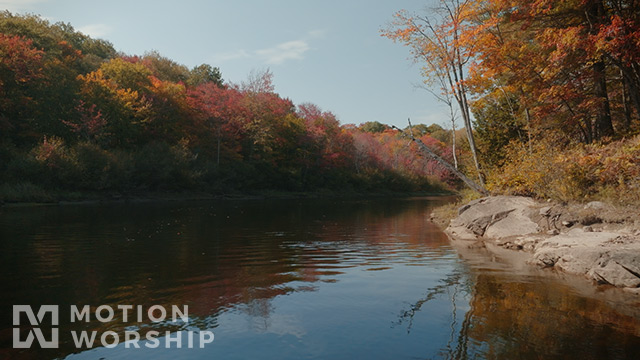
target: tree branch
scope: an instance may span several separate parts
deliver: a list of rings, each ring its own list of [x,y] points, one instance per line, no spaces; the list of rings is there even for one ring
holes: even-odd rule
[[[419,139],[414,136],[412,130],[411,132],[412,126],[409,118],[408,122],[409,122],[410,131],[408,135],[403,131],[395,126],[391,127],[401,132],[402,134],[411,138],[425,154],[432,158],[441,165],[453,173],[459,178],[470,188],[475,191],[476,191],[485,196],[489,196],[489,192],[482,186],[478,184],[456,169],[450,164],[445,160],[438,155],[429,148]]]

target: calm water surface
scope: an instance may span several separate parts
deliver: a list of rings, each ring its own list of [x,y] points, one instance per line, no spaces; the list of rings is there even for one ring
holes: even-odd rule
[[[412,199],[340,200],[275,200],[126,204],[9,208],[0,209],[0,247],[1,293],[0,358],[33,359],[141,359],[467,359],[640,358],[640,318],[638,306],[624,306],[615,299],[586,293],[558,278],[541,277],[537,272],[517,272],[503,263],[487,261],[485,256],[454,250],[444,234],[427,220],[431,208],[445,199],[416,198]],[[12,308],[16,304],[60,306],[59,349],[21,349],[12,349]],[[124,322],[120,312],[110,321],[70,322],[70,305],[93,306],[143,305],[144,310],[153,305],[188,307],[189,322],[131,320]],[[110,349],[98,345],[76,349],[70,333],[96,330],[98,338],[109,330],[123,337],[125,331],[137,331],[144,337],[151,330],[183,337],[182,349],[173,344],[168,350],[161,336],[159,348],[149,348],[142,341],[140,350],[122,343]],[[187,349],[187,334],[206,330],[214,332],[216,340],[202,348]],[[22,327],[24,337],[31,330]]]

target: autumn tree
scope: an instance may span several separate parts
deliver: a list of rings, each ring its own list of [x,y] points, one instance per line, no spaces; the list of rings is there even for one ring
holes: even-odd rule
[[[58,58],[65,50],[58,45],[63,42],[79,52],[83,55],[75,65],[75,69],[80,73],[84,73],[96,70],[103,61],[116,57],[116,51],[110,42],[99,39],[94,39],[74,29],[70,24],[61,22],[51,23],[47,20],[32,14],[18,15],[4,10],[0,15],[0,34],[21,36],[31,40],[35,48],[42,50],[46,53],[47,58]]]
[[[477,174],[481,184],[484,182],[478,159],[475,141],[473,132],[468,90],[466,81],[468,64],[473,54],[472,49],[473,45],[461,40],[471,25],[469,16],[474,5],[474,1],[466,0],[440,0],[432,14],[428,15],[411,14],[405,11],[396,12],[392,25],[387,29],[383,31],[382,35],[410,47],[415,61],[421,63],[423,67],[423,73],[428,84],[435,84],[443,94],[450,94],[458,105],[465,127],[469,144]]]
[[[95,111],[99,111],[106,120],[105,130],[109,137],[104,139],[105,145],[114,146],[130,146],[139,142],[149,141],[150,137],[144,136],[144,126],[150,119],[151,102],[149,98],[151,82],[149,77],[151,73],[144,65],[134,64],[118,58],[102,65],[100,69],[85,75],[81,75],[77,78],[81,81],[80,98],[87,104],[97,105]]]
[[[144,55],[139,62],[149,69],[155,77],[163,81],[170,81],[176,83],[185,82],[190,78],[191,74],[188,68],[168,58],[163,56],[156,51],[152,51],[144,54]]]
[[[10,36],[0,33],[0,128],[3,137],[12,136],[16,139],[27,135],[33,136],[35,118],[32,111],[36,101],[34,95],[38,86],[37,82],[43,78],[43,51],[34,48],[32,41],[19,36]]]
[[[414,146],[387,126],[376,122],[365,124],[360,129],[354,125],[342,125],[336,115],[313,104],[295,105],[275,91],[272,73],[268,70],[254,72],[241,85],[224,84],[218,68],[205,64],[190,69],[155,52],[139,56],[117,54],[109,42],[93,39],[64,23],[52,23],[33,15],[19,16],[4,11],[0,15],[0,173],[1,189],[14,189],[4,186],[6,181],[19,187],[25,182],[39,191],[60,190],[114,191],[123,194],[131,191],[202,190],[213,193],[262,189],[299,190],[329,189],[339,191],[431,190],[434,176],[446,181],[446,175],[432,162],[422,162]],[[441,143],[424,132],[421,138],[445,158],[450,156]],[[6,200],[0,190],[0,201]]]
[[[237,87],[243,96],[243,104],[250,114],[244,126],[244,132],[246,130],[248,143],[246,143],[245,149],[247,157],[262,160],[267,160],[271,158],[274,148],[278,141],[278,137],[276,132],[279,120],[288,114],[293,113],[295,108],[292,102],[288,99],[281,98],[275,91],[273,83],[273,75],[269,69],[261,71],[252,71],[247,80],[243,82]]]
[[[482,84],[480,93],[497,98],[502,93],[519,103],[521,114],[515,114],[525,118],[530,135],[535,128],[560,129],[570,138],[577,138],[586,143],[615,135],[615,129],[630,128],[633,115],[632,108],[636,102],[633,98],[638,91],[633,68],[638,64],[638,53],[633,45],[640,37],[637,7],[628,1],[607,2],[596,0],[553,1],[547,0],[533,2],[519,1],[486,0],[475,7],[475,25],[469,37],[479,44],[475,53],[477,60],[473,70],[473,83]],[[616,126],[616,119],[627,119],[620,126]]]
[[[188,103],[194,114],[195,121],[193,129],[188,129],[190,133],[195,134],[194,144],[205,154],[213,157],[217,166],[223,161],[238,160],[241,153],[244,134],[243,128],[249,116],[249,112],[243,105],[243,95],[237,89],[226,86],[220,87],[214,82],[206,82],[188,89]]]

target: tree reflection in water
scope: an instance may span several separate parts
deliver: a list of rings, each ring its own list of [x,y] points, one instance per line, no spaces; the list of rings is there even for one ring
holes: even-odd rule
[[[640,323],[638,319],[639,307],[616,308],[602,298],[582,296],[570,286],[551,277],[521,276],[494,269],[457,269],[441,279],[439,284],[427,289],[425,296],[401,311],[393,327],[406,325],[408,334],[412,331],[414,319],[421,311],[432,312],[427,306],[431,301],[450,300],[450,335],[448,343],[438,352],[438,358],[447,359],[485,358],[492,359],[538,359],[542,358],[619,359],[640,359]],[[464,314],[460,314],[460,307],[469,308]]]
[[[385,199],[352,201],[312,199],[308,200],[81,206],[0,210],[0,269],[5,274],[0,280],[0,302],[5,309],[14,304],[58,304],[68,313],[62,313],[60,349],[11,350],[11,312],[0,312],[0,357],[71,358],[157,357],[246,358],[282,359],[317,358],[414,358],[420,354],[448,359],[483,358],[634,358],[640,348],[639,316],[591,297],[582,296],[559,282],[514,274],[504,268],[484,267],[469,261],[463,251],[456,252],[444,234],[426,219],[434,202],[430,199]],[[125,349],[76,349],[68,335],[71,330],[114,331],[139,330],[142,335],[151,330],[184,331],[215,330],[216,342],[201,352],[174,353],[167,351],[130,353]],[[148,306],[189,305],[189,324],[123,322],[119,317],[110,322],[68,323],[70,304],[109,305],[130,304]],[[402,300],[412,301],[403,308]]]

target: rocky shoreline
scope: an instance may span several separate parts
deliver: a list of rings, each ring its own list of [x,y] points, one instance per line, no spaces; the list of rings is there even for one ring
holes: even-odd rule
[[[557,270],[566,273],[582,276],[600,285],[608,285],[624,289],[627,292],[640,296],[640,214],[637,209],[616,207],[600,202],[594,202],[578,205],[567,205],[548,202],[542,203],[526,197],[508,196],[493,196],[475,200],[459,208],[457,217],[451,220],[445,231],[457,245],[472,248],[500,249],[501,255],[508,249],[522,261],[532,266]]]

